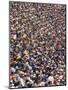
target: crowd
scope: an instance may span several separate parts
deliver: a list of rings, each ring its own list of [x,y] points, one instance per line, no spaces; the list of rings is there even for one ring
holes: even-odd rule
[[[9,68],[10,66],[9,73],[9,87],[12,88],[21,88],[38,87],[45,86],[43,87],[54,86],[61,86],[66,85],[66,25],[65,21],[66,13],[66,7],[65,5],[57,4],[51,4],[39,3],[21,2],[15,2],[11,1],[9,4],[9,11],[10,33],[10,55]]]

